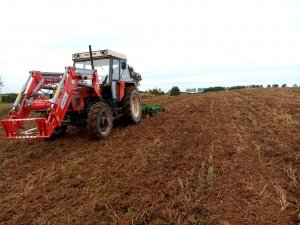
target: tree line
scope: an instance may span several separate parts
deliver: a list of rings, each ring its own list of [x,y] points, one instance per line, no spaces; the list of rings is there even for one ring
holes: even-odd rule
[[[188,93],[207,92],[216,91],[233,90],[243,89],[260,88],[264,88],[264,86],[262,85],[239,85],[237,86],[225,87],[219,86],[204,88],[187,88],[186,91]],[[265,87],[267,88],[277,88],[281,87],[282,88],[286,88],[288,87],[287,84],[284,84],[280,86],[279,84],[275,84],[271,85],[270,84]],[[299,86],[296,84],[295,84],[291,87],[296,88]]]
[[[3,95],[2,94],[1,100],[2,102],[9,103],[13,103],[15,100],[17,96],[17,94],[15,93],[11,93]]]
[[[190,88],[186,89],[185,93],[201,93],[218,91],[233,90],[245,89],[262,88],[286,88],[288,87],[287,84],[284,84],[280,86],[279,84],[274,84],[272,85],[268,85],[265,87],[262,85],[242,85],[227,87],[218,86],[205,88]],[[162,88],[157,88],[149,89],[144,93],[148,93],[154,95],[170,95],[172,96],[179,95],[182,93],[178,87],[177,86],[173,86],[168,92],[165,92],[160,89]],[[300,87],[296,84],[295,84],[291,87],[296,88]]]
[[[162,88],[155,88],[146,90],[145,92],[153,95],[169,95],[173,96],[180,95],[181,92],[180,91],[179,87],[175,86],[174,86],[167,92],[165,92],[160,89]]]

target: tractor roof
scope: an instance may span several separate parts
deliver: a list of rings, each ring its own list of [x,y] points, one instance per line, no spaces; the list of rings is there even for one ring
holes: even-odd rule
[[[107,50],[102,50],[92,51],[92,53],[93,59],[97,59],[106,58],[111,56],[119,58],[126,60],[126,55],[117,52],[111,51],[113,50],[105,49]],[[81,53],[76,53],[72,54],[72,60],[75,61],[84,61],[90,58],[90,53],[88,52],[83,52]]]

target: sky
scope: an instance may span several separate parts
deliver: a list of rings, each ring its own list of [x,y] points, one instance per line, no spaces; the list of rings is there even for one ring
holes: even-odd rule
[[[60,72],[64,71],[64,67],[72,64],[71,57],[72,53],[88,51],[88,44],[92,45],[93,50],[109,49],[126,54],[130,65],[142,75],[141,90],[146,90],[150,88],[160,88],[165,91],[170,90],[172,86],[177,86],[182,90],[189,88],[203,88],[213,86],[227,86],[257,84],[265,85],[270,84],[300,84],[300,0],[163,0],[143,1],[139,0],[117,1],[94,1],[88,0],[82,1],[50,0],[2,0],[0,4],[0,75],[5,84],[1,93],[18,92],[28,76],[28,71],[33,70]]]

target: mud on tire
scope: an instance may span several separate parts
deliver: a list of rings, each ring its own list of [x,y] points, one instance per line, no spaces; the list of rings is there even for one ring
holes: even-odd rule
[[[89,112],[88,114],[87,125],[88,131],[92,139],[97,140],[101,138],[104,138],[110,135],[112,129],[113,123],[113,121],[111,109],[107,103],[103,102],[98,102],[91,107]]]

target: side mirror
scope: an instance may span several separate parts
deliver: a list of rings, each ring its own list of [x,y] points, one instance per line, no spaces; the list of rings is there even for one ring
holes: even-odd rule
[[[121,66],[122,70],[125,70],[126,68],[126,62],[124,61],[122,61]]]

